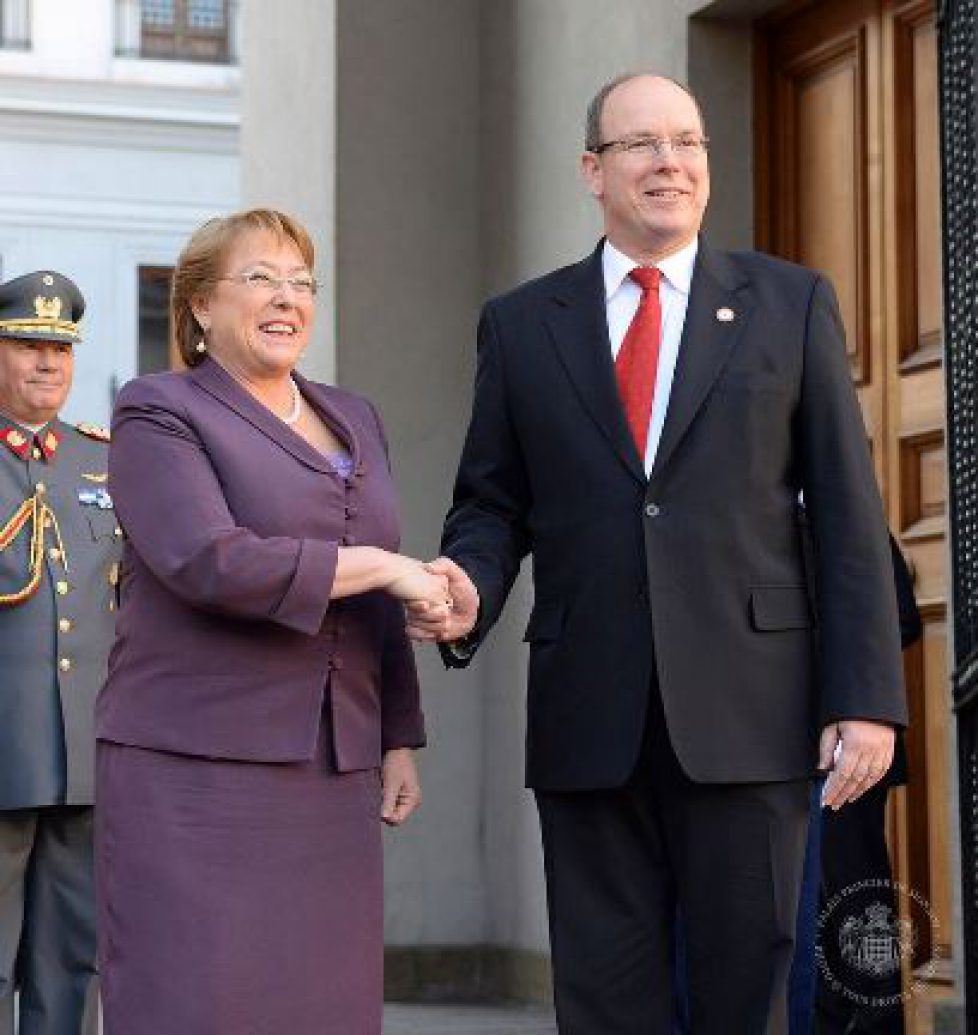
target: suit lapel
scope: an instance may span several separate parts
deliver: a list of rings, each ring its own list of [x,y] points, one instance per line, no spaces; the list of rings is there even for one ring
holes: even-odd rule
[[[319,471],[333,473],[333,468],[326,458],[255,399],[228,373],[213,359],[209,358],[189,371],[190,377],[206,392],[217,399],[301,462]],[[330,424],[340,425],[336,430],[345,429],[343,436],[352,450],[355,445],[355,440],[347,425],[331,419]],[[297,381],[305,396],[311,395],[309,383],[297,377]],[[322,406],[322,401],[317,392],[315,402],[318,411]]]
[[[355,469],[360,467],[361,448],[359,439],[354,425],[330,397],[330,392],[325,386],[310,381],[294,370],[293,376],[303,396],[316,411],[321,420],[329,427],[346,448],[353,459]]]
[[[585,409],[630,472],[644,483],[646,479],[642,458],[638,454],[627,423],[616,383],[607,324],[604,280],[601,259],[603,240],[590,257],[567,270],[564,282],[555,290],[545,321],[558,357]]]
[[[712,251],[701,239],[666,418],[650,480],[654,480],[662,471],[690,426],[728,359],[746,323],[752,306],[747,280],[722,253]]]

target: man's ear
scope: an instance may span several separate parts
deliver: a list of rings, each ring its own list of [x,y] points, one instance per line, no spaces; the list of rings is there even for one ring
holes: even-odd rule
[[[603,196],[603,171],[599,156],[589,151],[582,153],[580,165],[582,175],[590,192],[597,200]]]

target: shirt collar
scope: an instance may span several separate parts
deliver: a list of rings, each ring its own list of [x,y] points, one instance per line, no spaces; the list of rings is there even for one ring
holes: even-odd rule
[[[672,288],[685,294],[689,295],[699,241],[697,236],[690,243],[656,264],[663,276]],[[602,263],[605,286],[606,300],[610,300],[620,288],[630,273],[638,264],[618,249],[606,238],[602,253]]]

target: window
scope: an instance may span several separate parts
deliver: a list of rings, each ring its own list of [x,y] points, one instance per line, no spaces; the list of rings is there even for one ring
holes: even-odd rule
[[[172,267],[140,266],[138,270],[138,336],[137,369],[139,375],[169,370],[175,365],[170,352],[169,313],[169,298]]]
[[[6,49],[29,50],[31,45],[31,0],[0,0],[0,49]]]
[[[237,63],[236,25],[240,0],[116,0],[116,53],[120,56],[218,63]]]

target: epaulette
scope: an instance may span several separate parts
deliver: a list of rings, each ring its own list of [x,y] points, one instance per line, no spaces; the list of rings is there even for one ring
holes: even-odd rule
[[[83,435],[89,438],[106,443],[110,441],[110,433],[107,428],[88,422],[80,422],[75,425],[77,431]]]

